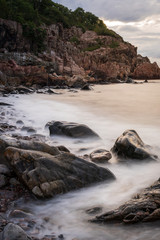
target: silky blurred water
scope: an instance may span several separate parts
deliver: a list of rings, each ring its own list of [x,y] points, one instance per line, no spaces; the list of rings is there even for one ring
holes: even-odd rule
[[[121,135],[126,129],[135,129],[143,140],[146,143],[152,146],[155,153],[160,156],[160,81],[151,82],[153,83],[139,84],[134,84],[105,85],[93,86],[93,91],[79,91],[76,93],[65,90],[56,90],[60,95],[41,95],[37,94],[20,96],[16,99],[15,95],[8,100],[14,104],[15,120],[20,119],[24,121],[25,125],[34,127],[38,133],[48,136],[49,132],[44,128],[46,123],[53,120],[78,122],[79,123],[84,123],[90,127],[101,136],[102,140],[97,142],[72,140],[67,138],[57,137],[52,138],[49,142],[55,145],[64,145],[70,149],[73,153],[80,155],[91,152],[95,149],[100,148],[105,148],[108,150],[112,147],[117,137]],[[101,165],[107,167],[114,173],[117,179],[114,183],[106,183],[106,182],[60,196],[48,201],[36,203],[31,203],[26,206],[34,213],[38,220],[43,226],[38,235],[50,234],[54,232],[57,234],[63,234],[66,240],[70,240],[76,238],[80,240],[118,240],[152,240],[157,240],[160,238],[159,223],[128,226],[116,225],[96,225],[87,221],[93,217],[86,214],[85,210],[94,207],[102,207],[103,212],[113,209],[128,200],[136,193],[145,187],[150,185],[160,177],[160,163],[137,163],[130,165],[126,165],[116,164],[113,158],[111,165]],[[46,217],[49,219],[45,222]],[[13,122],[13,118],[9,121]]]

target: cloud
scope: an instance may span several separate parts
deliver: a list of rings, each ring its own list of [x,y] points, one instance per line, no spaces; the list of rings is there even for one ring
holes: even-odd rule
[[[139,21],[145,18],[150,15],[157,14],[159,14],[160,10],[160,0],[97,0],[67,0],[56,0],[57,3],[60,3],[70,8],[70,9],[74,9],[78,7],[82,7],[87,11],[89,11],[95,14],[100,17],[102,17],[106,19],[123,21],[126,22]]]
[[[160,38],[160,14],[159,16],[160,8],[160,0],[73,0],[56,0],[56,2],[64,5],[68,7],[73,10],[81,6],[84,10],[89,11],[93,13],[104,20],[107,26],[115,31],[123,37],[125,41],[127,41],[138,47],[138,53],[143,54],[141,55],[147,56],[153,61],[157,60],[160,66],[160,50],[159,46]]]

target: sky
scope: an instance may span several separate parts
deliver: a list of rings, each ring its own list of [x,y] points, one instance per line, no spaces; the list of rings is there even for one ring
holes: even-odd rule
[[[152,62],[156,61],[160,65],[160,12],[160,0],[56,0],[56,2],[68,7],[70,9],[74,10],[78,7],[82,7],[86,11],[91,12],[103,20],[106,24],[108,28],[112,29],[123,37],[124,40],[129,42],[138,48],[138,53],[144,56],[148,56]]]

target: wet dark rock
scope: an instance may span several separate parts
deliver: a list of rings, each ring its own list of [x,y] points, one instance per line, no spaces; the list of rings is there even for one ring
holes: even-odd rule
[[[94,151],[90,154],[90,156],[91,160],[96,163],[105,163],[109,161],[112,157],[112,156],[110,152],[104,149],[99,149]]]
[[[9,214],[9,217],[14,218],[30,218],[34,216],[31,214],[18,209],[14,210]]]
[[[54,121],[47,123],[46,127],[49,127],[51,137],[53,135],[58,135],[70,137],[75,138],[100,138],[97,133],[96,133],[87,126],[83,124],[73,123],[74,122],[58,121]]]
[[[30,136],[30,140],[31,139],[35,141],[39,141],[44,142],[46,140],[46,136],[41,134],[35,134],[37,133],[33,134]]]
[[[86,212],[87,214],[92,215],[100,214],[102,211],[102,207],[92,207],[94,208],[87,209]]]
[[[36,133],[36,130],[31,127],[29,127],[23,126],[21,129],[21,131],[25,131],[29,133]]]
[[[146,160],[156,160],[157,158],[157,156],[152,154],[150,151],[151,150],[149,146],[145,144],[144,143],[139,136],[135,130],[126,130],[116,141],[111,151],[119,157],[117,158],[123,159],[130,158],[128,159]]]
[[[84,84],[86,85],[82,86],[81,90],[84,90],[89,91],[87,90],[92,90],[89,84]]]
[[[30,128],[26,131],[29,133],[33,133],[32,134],[36,133],[36,130],[32,128]]]
[[[4,103],[5,102],[0,102],[0,106],[14,106],[12,104]]]
[[[7,185],[8,181],[7,182],[7,177],[2,174],[0,174],[0,188],[5,187],[3,186]]]
[[[57,237],[60,239],[64,239],[64,238],[63,234],[61,234]]]
[[[16,124],[23,125],[24,125],[24,122],[22,120],[18,120],[17,122],[16,120]]]
[[[116,209],[105,213],[91,220],[92,222],[96,222],[101,223],[99,222],[108,223],[118,222],[122,223],[129,224],[140,222],[150,222],[160,220],[160,180],[156,181],[151,187],[147,188],[127,202]]]
[[[59,94],[50,89],[49,89],[45,91],[46,93],[53,94]]]
[[[38,94],[44,94],[45,92],[45,90],[43,89],[39,89],[35,92]]]
[[[60,150],[58,151],[65,152],[69,152],[67,153],[71,152],[64,146],[58,146],[56,147]]]
[[[7,123],[0,123],[0,128],[4,131],[14,131],[16,128],[16,126],[11,125]]]
[[[8,147],[5,152],[5,156],[7,160],[12,167],[14,171],[17,175],[28,188],[38,197],[44,198],[45,197],[51,197],[57,194],[61,194],[75,189],[81,188],[93,183],[98,182],[105,180],[114,180],[115,176],[107,169],[99,167],[94,164],[81,159],[70,153],[62,153],[56,156],[51,155],[43,152],[19,149],[18,148]]]
[[[122,83],[124,82],[116,78],[110,78],[109,81],[111,83]]]
[[[37,239],[38,240],[57,240],[57,237],[53,234],[51,235],[46,235],[41,239]],[[36,239],[35,239],[35,240],[36,240]]]
[[[134,83],[134,80],[128,77],[126,81],[126,83]]]
[[[31,239],[25,232],[22,228],[17,225],[16,225],[12,223],[8,223],[6,227],[4,229],[2,233],[2,238],[0,239],[5,240],[31,240]]]
[[[15,88],[15,91],[18,91],[18,93],[23,94],[32,93],[35,91],[33,89],[23,86],[19,86]]]

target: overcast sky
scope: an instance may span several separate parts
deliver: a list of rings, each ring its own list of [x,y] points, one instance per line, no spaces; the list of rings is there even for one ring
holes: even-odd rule
[[[160,0],[56,0],[55,2],[62,4],[73,10],[78,7],[82,7],[85,11],[89,11],[93,13],[97,16],[104,20],[107,26],[112,29],[118,33],[123,37],[125,41],[128,41],[134,45],[138,47],[138,52],[144,56],[148,56],[152,62],[156,60],[160,66],[160,48],[159,44],[160,40]]]

